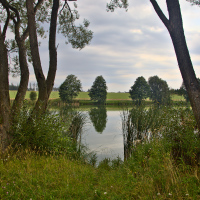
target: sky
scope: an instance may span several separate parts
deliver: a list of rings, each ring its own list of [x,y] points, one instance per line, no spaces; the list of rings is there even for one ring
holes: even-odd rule
[[[93,31],[93,38],[90,45],[81,50],[73,49],[70,44],[66,45],[64,36],[57,34],[58,56],[58,67],[54,86],[58,88],[68,75],[73,74],[81,81],[82,85],[83,91],[87,91],[92,85],[96,77],[102,75],[106,81],[108,92],[128,92],[130,88],[134,83],[137,77],[143,76],[148,81],[149,77],[156,75],[168,82],[169,87],[175,89],[180,88],[182,81],[181,75],[178,66],[173,46],[168,31],[155,12],[149,0],[129,0],[129,7],[127,12],[123,9],[116,9],[115,12],[106,12],[106,5],[110,0],[77,0],[79,15],[80,13],[80,24],[84,18],[89,20],[90,24],[89,28]],[[191,6],[191,4],[185,0],[180,0],[184,29],[187,43],[197,77],[200,77],[200,7],[196,6]],[[40,52],[44,73],[47,74],[49,61],[48,54],[48,40],[43,40],[40,48]],[[158,0],[159,5],[167,16],[166,0]],[[36,82],[32,67],[30,65],[30,83]],[[10,77],[10,82],[15,84],[19,82],[19,78],[15,78]],[[73,2],[68,3],[73,7]]]

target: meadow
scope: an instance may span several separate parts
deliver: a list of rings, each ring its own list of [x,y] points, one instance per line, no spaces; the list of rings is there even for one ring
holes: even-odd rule
[[[130,95],[129,93],[120,93],[108,92],[107,96],[107,100],[131,100]],[[90,97],[88,96],[88,92],[80,92],[78,96],[74,99],[79,100],[90,100]],[[184,101],[184,97],[179,95],[172,95],[172,100],[175,101]],[[59,94],[58,91],[52,91],[50,97],[50,99],[57,99],[59,98]],[[10,95],[11,99],[14,99],[16,95],[17,91],[10,91]],[[30,91],[27,91],[25,99],[31,99],[29,98],[30,94]]]

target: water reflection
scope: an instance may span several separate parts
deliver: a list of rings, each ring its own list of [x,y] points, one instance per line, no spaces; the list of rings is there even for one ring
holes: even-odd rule
[[[68,107],[62,107],[59,112],[62,117],[63,121],[69,126],[69,131],[67,134],[71,136],[75,140],[76,140],[78,144],[80,143],[88,147],[89,152],[95,152],[97,156],[97,163],[105,158],[109,158],[114,159],[119,156],[123,161],[123,156],[124,152],[123,143],[122,126],[120,114],[121,111],[117,110],[107,110],[106,107],[94,107],[90,109],[86,108],[86,110],[81,108],[79,109],[72,109]],[[80,117],[85,117],[83,121],[88,123],[81,124]]]
[[[107,121],[107,111],[105,106],[100,106],[97,108],[91,108],[91,110],[89,112],[90,119],[93,124],[94,128],[95,128],[96,132],[101,133],[105,130]]]
[[[119,156],[123,161],[123,138],[122,131],[121,127],[122,127],[120,115],[120,111],[118,110],[112,111],[108,110],[107,111],[105,107],[103,108],[93,108],[89,111],[87,112],[88,116],[92,123],[88,123],[87,127],[85,127],[85,131],[83,132],[82,139],[82,144],[86,145],[89,149],[90,151],[94,151],[95,152],[97,156],[97,160],[100,161],[106,158],[116,159]],[[104,119],[101,117],[104,116]],[[104,113],[100,113],[100,111],[102,112]],[[100,118],[96,117],[100,116]],[[98,134],[101,133],[103,134]]]

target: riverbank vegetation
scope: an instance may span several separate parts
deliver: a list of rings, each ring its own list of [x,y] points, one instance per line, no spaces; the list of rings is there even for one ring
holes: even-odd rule
[[[20,121],[21,123],[15,136],[17,142],[5,153],[1,155],[0,166],[0,199],[108,199],[200,199],[200,187],[199,180],[200,176],[199,161],[200,149],[199,138],[199,134],[196,128],[196,123],[191,109],[184,107],[175,108],[171,107],[157,107],[146,110],[143,108],[135,107],[134,113],[128,112],[129,118],[132,117],[132,128],[140,131],[144,134],[146,126],[152,132],[151,137],[145,138],[138,143],[133,143],[139,138],[134,138],[132,145],[130,145],[131,151],[130,157],[123,162],[119,157],[114,160],[106,159],[97,164],[95,154],[88,154],[83,148],[79,148],[75,144],[71,133],[69,133],[70,127],[77,125],[77,119],[78,115],[72,112],[66,116],[71,116],[67,119],[57,115],[48,115],[35,122],[35,127],[31,127],[25,122],[28,117],[28,113],[22,113]],[[133,114],[137,111],[137,115],[133,119]],[[145,113],[149,116],[145,118]],[[61,109],[66,112],[70,111]],[[50,125],[54,122],[54,126]],[[30,136],[34,133],[34,137]],[[84,121],[83,115],[81,118]]]

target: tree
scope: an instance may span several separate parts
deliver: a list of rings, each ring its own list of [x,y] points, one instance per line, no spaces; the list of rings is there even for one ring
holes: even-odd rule
[[[29,73],[27,60],[31,62],[33,66],[38,86],[38,98],[33,111],[32,117],[39,115],[46,110],[49,97],[54,84],[54,81],[57,68],[57,58],[56,35],[57,31],[61,32],[64,36],[68,38],[68,43],[71,43],[73,48],[82,49],[88,44],[92,38],[92,31],[88,30],[89,22],[85,19],[82,25],[76,25],[74,21],[80,17],[76,9],[78,5],[74,4],[75,9],[73,11],[68,4],[67,0],[63,1],[57,0],[51,0],[47,1],[43,0],[16,0],[10,1],[4,0],[0,0],[0,6],[1,10],[0,21],[2,28],[3,26],[2,32],[0,29],[0,140],[1,149],[5,150],[13,138],[10,129],[11,125],[15,122],[16,117],[22,106],[28,85]],[[44,36],[44,30],[42,25],[45,21],[45,27],[48,23],[50,25],[49,32],[49,69],[47,79],[44,75],[40,59],[38,37]],[[21,78],[17,94],[12,106],[10,105],[9,88],[9,81],[8,76],[10,69],[9,70],[8,56],[10,52],[14,52],[13,60],[15,68],[19,71]],[[9,28],[14,35],[15,40],[7,41],[6,37]]]
[[[66,79],[61,85],[59,89],[59,95],[62,101],[65,102],[72,102],[73,98],[77,96],[78,96],[78,94],[81,90],[82,87],[80,79],[79,81],[76,76],[71,74],[72,75],[68,75]]]
[[[143,76],[137,78],[134,84],[129,91],[130,95],[130,98],[131,96],[132,100],[136,100],[136,103],[139,105],[141,105],[143,99],[147,99],[145,98],[149,97],[150,92],[150,88],[148,84]]]
[[[156,13],[167,29],[170,35],[174,48],[179,68],[189,97],[195,118],[197,122],[198,128],[200,128],[200,86],[196,77],[195,73],[188,49],[184,33],[183,25],[180,6],[179,4],[179,0],[166,0],[166,3],[168,11],[169,16],[167,18],[165,15],[158,4],[156,0],[150,0],[151,3]],[[128,1],[126,0],[111,0],[109,4],[107,4],[108,11],[109,10],[113,11],[117,7],[122,7],[126,9],[127,9],[128,5]],[[194,1],[192,2],[196,2],[198,1]]]
[[[98,76],[93,83],[93,84],[90,90],[88,95],[90,96],[91,100],[98,101],[98,103],[102,104],[103,103],[106,101],[107,92],[107,88],[105,78],[104,80],[103,76]]]
[[[169,104],[170,102],[170,93],[169,88],[167,82],[161,79],[157,76],[154,76],[149,78],[148,83],[150,87],[151,92],[150,97],[150,99],[156,103],[163,104]]]

